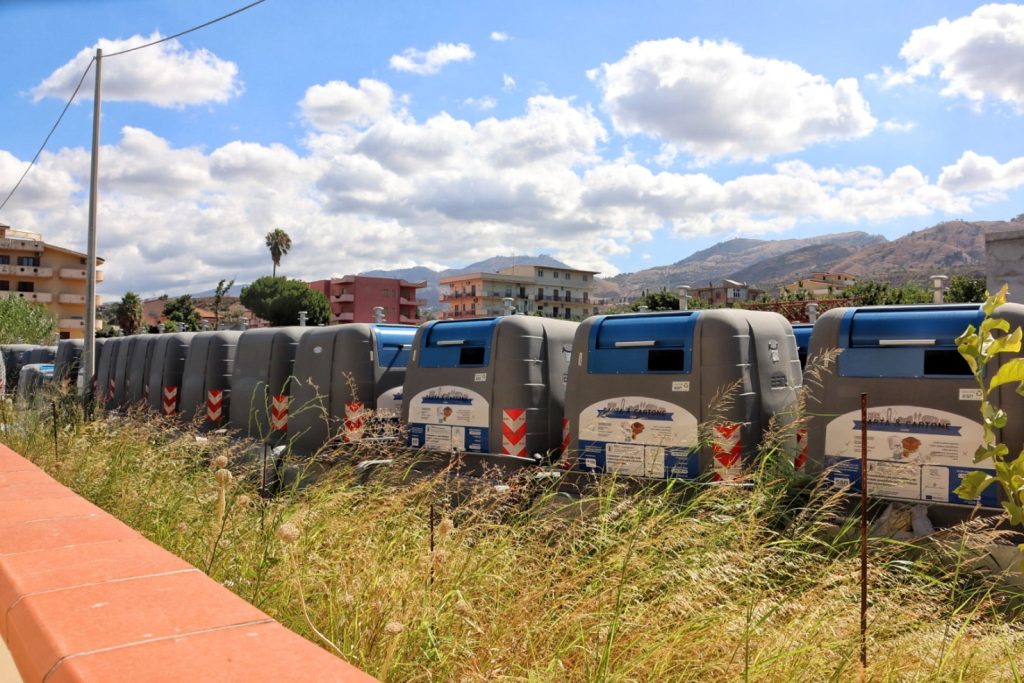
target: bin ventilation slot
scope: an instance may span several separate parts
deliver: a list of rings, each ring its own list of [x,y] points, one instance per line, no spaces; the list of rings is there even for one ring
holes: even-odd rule
[[[465,344],[466,340],[439,340],[435,342],[436,346],[460,346]]]
[[[614,344],[615,348],[649,347],[655,346],[656,342],[653,340],[646,340],[642,341],[638,340],[639,341],[616,341]]]
[[[685,369],[685,353],[683,349],[655,349],[648,352],[648,371],[657,372],[683,372]],[[649,344],[653,345],[653,341]]]
[[[937,341],[936,339],[879,339],[877,344],[881,347],[923,346],[932,346],[936,345]]]
[[[459,360],[459,365],[483,365],[485,357],[485,347],[464,347],[460,349]],[[441,344],[445,342],[438,342]]]

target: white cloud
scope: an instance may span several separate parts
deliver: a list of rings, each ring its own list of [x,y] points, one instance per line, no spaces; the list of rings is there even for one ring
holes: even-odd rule
[[[936,75],[946,84],[940,93],[948,97],[962,96],[979,105],[986,97],[1012,104],[1019,113],[1024,113],[1024,4],[988,4],[977,8],[970,15],[953,20],[943,18],[936,24],[914,30],[901,48],[900,56],[908,64],[905,71],[885,70],[885,83],[890,86],[911,83],[918,79]]]
[[[410,72],[420,75],[432,75],[438,73],[447,63],[472,60],[476,55],[467,43],[454,44],[450,43],[439,43],[425,52],[414,48],[408,48],[400,54],[394,55],[390,58],[389,65],[394,70]]]
[[[913,121],[902,121],[895,119],[890,119],[882,122],[882,128],[885,132],[896,133],[902,133],[909,132],[916,128],[917,124]]]
[[[838,79],[834,84],[791,62],[751,56],[731,42],[671,39],[637,43],[621,60],[587,72],[603,90],[603,102],[617,130],[625,134],[642,134],[660,138],[700,158],[762,159],[770,155],[798,151],[811,144],[834,140],[859,138],[871,133],[877,124],[860,92],[856,78]]]
[[[502,78],[502,86],[504,91],[509,92],[516,88],[516,81],[513,77],[508,74],[503,73]]]
[[[492,109],[496,106],[497,102],[494,97],[487,96],[483,96],[478,98],[471,97],[467,98],[463,101],[463,105],[468,106],[475,107],[485,111]]]
[[[507,33],[499,31],[495,31],[490,33],[490,40],[497,42],[503,42],[508,41],[511,37]]]
[[[954,164],[944,167],[939,179],[939,186],[951,192],[1000,192],[1024,186],[1024,157],[1015,158],[1005,163],[1001,163],[991,156],[981,156],[972,151],[966,151]]]
[[[238,69],[235,63],[221,59],[206,49],[187,50],[175,39],[125,55],[103,58],[103,99],[110,101],[136,101],[166,107],[225,102],[242,92],[242,83],[237,79]],[[69,97],[86,67],[93,58],[97,46],[109,54],[141,45],[162,38],[158,32],[147,37],[136,35],[124,40],[101,39],[96,46],[84,48],[70,61],[53,72],[31,91],[35,101],[49,97],[64,99]],[[94,70],[90,70],[79,94],[79,99],[91,99],[94,88]]]
[[[393,92],[387,84],[373,79],[360,79],[357,89],[344,81],[332,81],[323,85],[314,85],[308,88],[299,105],[304,117],[320,130],[331,130],[346,125],[365,126],[385,116],[392,108]]]
[[[601,155],[609,134],[591,109],[554,96],[534,96],[520,115],[469,122],[443,112],[420,121],[395,108],[363,127],[345,126],[309,133],[302,150],[238,140],[212,150],[175,146],[152,131],[126,126],[117,140],[104,145],[100,214],[100,252],[108,261],[102,293],[119,293],[127,289],[156,294],[203,289],[225,276],[245,282],[270,272],[262,235],[275,226],[291,233],[295,247],[282,263],[284,275],[308,279],[417,263],[467,262],[501,253],[544,250],[572,264],[614,274],[613,257],[628,253],[659,253],[646,244],[660,231],[678,236],[756,234],[823,222],[852,224],[938,214],[964,215],[1002,191],[1024,185],[1024,158],[1003,163],[968,152],[935,182],[915,167],[816,167],[802,161],[784,161],[761,173],[718,179],[709,172],[656,171],[641,164],[628,152],[613,160]],[[83,249],[87,211],[88,149],[79,147],[45,154],[3,214],[3,221],[21,229],[37,230],[56,243]],[[24,168],[24,161],[0,150],[0,187],[9,187]]]

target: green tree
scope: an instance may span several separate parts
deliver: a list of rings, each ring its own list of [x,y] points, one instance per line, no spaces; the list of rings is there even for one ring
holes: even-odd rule
[[[273,265],[272,277],[276,277],[276,270],[280,263],[282,257],[288,253],[292,246],[292,242],[290,236],[280,228],[276,228],[266,234],[265,242],[271,254]]]
[[[223,278],[216,286],[212,304],[214,315],[214,330],[219,329],[221,315],[221,311],[227,311],[228,305],[225,301],[225,297],[234,285],[235,281],[234,278],[227,283]]]
[[[329,301],[323,293],[312,289],[302,281],[288,279],[281,277],[262,277],[242,289],[240,301],[258,317],[266,320],[274,326],[298,325],[298,313],[303,310],[307,312],[307,324],[312,325],[326,324],[330,317],[330,308]]]
[[[49,345],[55,342],[57,335],[57,317],[43,305],[29,301],[23,298],[13,296],[7,299],[0,299],[0,343],[7,344],[17,343]]]
[[[197,331],[201,329],[201,319],[195,308],[191,295],[184,295],[179,297],[166,300],[163,313],[169,323],[174,323],[177,331]],[[166,324],[164,330],[168,332]]]
[[[932,293],[924,288],[914,285],[907,285],[900,287],[872,280],[862,280],[845,289],[840,296],[844,298],[857,300],[860,305],[868,306],[879,305],[917,304],[931,303],[933,299]]]
[[[648,311],[660,311],[679,310],[679,305],[678,296],[674,293],[662,289],[661,291],[649,292],[635,301],[630,306],[631,311],[638,311],[641,306],[646,306]]]
[[[961,275],[953,275],[950,280],[944,300],[951,303],[983,303],[986,299],[986,278]]]
[[[129,291],[123,295],[121,302],[116,305],[115,310],[115,317],[116,323],[121,329],[124,335],[132,335],[137,333],[142,324],[143,312],[142,302],[139,296],[133,292]]]

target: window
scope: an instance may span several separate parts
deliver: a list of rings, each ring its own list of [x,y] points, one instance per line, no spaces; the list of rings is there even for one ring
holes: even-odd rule
[[[0,291],[9,291],[10,289],[10,282],[5,280],[1,281],[0,282]]]
[[[565,278],[566,280],[570,280],[571,278],[571,273],[567,272],[565,274]]]
[[[34,283],[30,282],[18,282],[17,287],[17,291],[22,292],[34,292]]]
[[[567,320],[571,320],[571,311],[567,308],[564,313],[564,318]]]
[[[32,267],[39,267],[39,261],[38,257],[26,256],[20,256],[17,260],[17,265],[21,266]]]
[[[582,301],[586,304],[589,300],[589,292],[585,291],[584,291],[582,295]]]
[[[559,277],[559,272],[557,271],[553,271],[552,276],[554,279],[558,279]]]
[[[587,282],[589,279],[589,275],[587,274],[583,274],[582,277],[582,281]]]
[[[556,317],[559,315],[559,307],[555,306],[554,308],[553,306],[553,316]]]
[[[544,289],[542,288],[538,288],[537,293],[537,300],[540,301],[544,299]]]
[[[7,255],[0,255],[0,265],[6,265],[10,264],[10,257]]]
[[[544,277],[544,270],[540,269],[537,269],[536,273],[538,278]]]

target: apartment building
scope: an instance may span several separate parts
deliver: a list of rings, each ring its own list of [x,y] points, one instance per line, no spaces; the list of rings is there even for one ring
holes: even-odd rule
[[[347,275],[341,278],[314,281],[307,283],[310,287],[325,294],[330,302],[332,324],[351,322],[374,322],[374,308],[383,307],[386,322],[394,323],[417,324],[422,322],[419,313],[419,307],[426,304],[425,300],[418,299],[417,291],[427,286],[426,282],[411,283],[403,279],[353,275]]]
[[[475,273],[448,277],[440,279],[441,289],[442,317],[449,319],[483,317],[502,314],[504,310],[504,298],[512,298],[514,307],[519,313],[534,314],[567,319],[583,319],[598,312],[595,303],[591,300],[595,271],[527,265],[520,265],[502,269],[494,273]]]
[[[0,224],[0,298],[20,297],[44,305],[56,315],[60,339],[84,338],[86,305],[86,271],[87,255],[44,242],[40,234],[12,229],[9,225]],[[97,282],[103,281],[103,273],[96,271]],[[97,266],[105,262],[98,257]],[[97,318],[97,329],[103,324]],[[100,302],[98,295],[94,306]]]
[[[748,284],[727,279],[723,279],[717,286],[709,282],[708,287],[695,287],[691,289],[690,296],[704,301],[711,307],[731,306],[735,304],[750,302],[756,299],[766,291]]]
[[[839,294],[857,282],[857,277],[849,273],[835,272],[813,272],[809,277],[800,279],[783,286],[784,292],[795,293],[801,290],[807,291],[815,298],[828,298]]]

